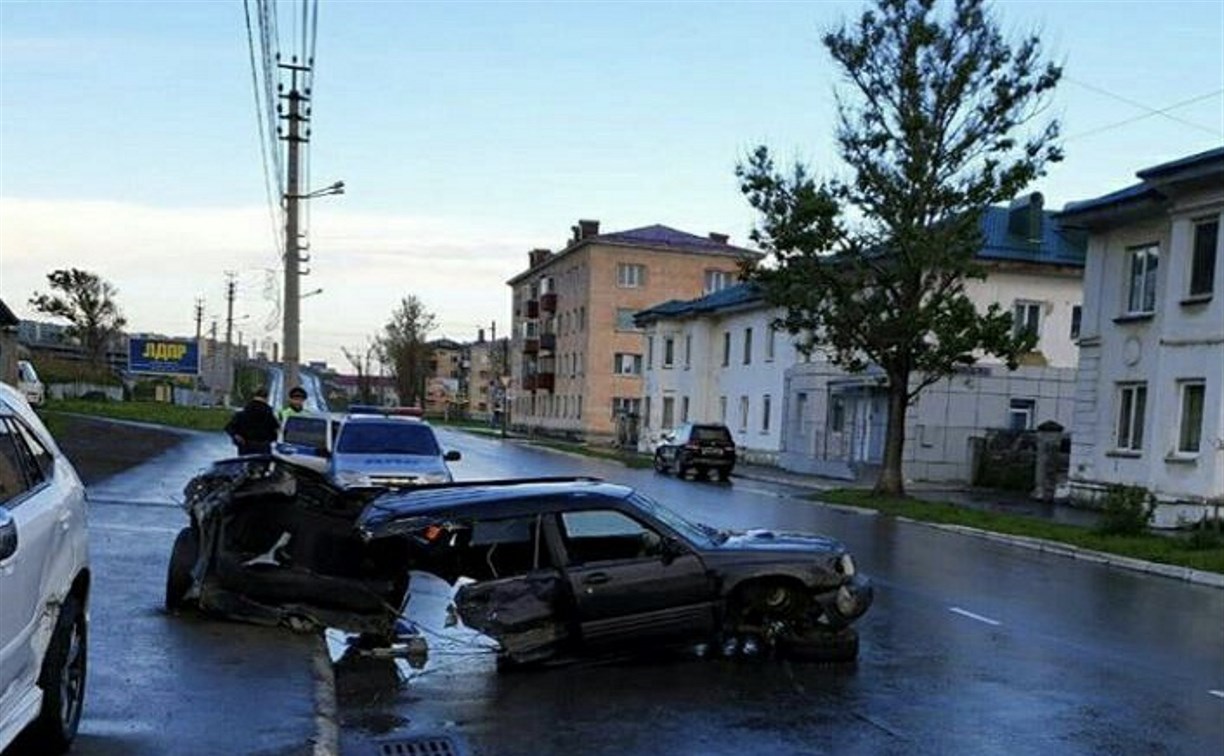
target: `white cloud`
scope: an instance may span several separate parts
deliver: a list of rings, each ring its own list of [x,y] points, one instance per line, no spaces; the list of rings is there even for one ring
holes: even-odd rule
[[[274,306],[264,298],[267,269],[277,266],[268,211],[263,207],[165,208],[101,201],[6,199],[0,200],[0,296],[21,317],[38,317],[27,302],[33,292],[46,290],[46,273],[58,268],[77,267],[98,273],[119,288],[119,301],[132,329],[187,334],[194,329],[192,314],[195,297],[206,297],[208,314],[224,317],[224,271],[239,272],[239,297],[235,316],[251,315],[237,327],[262,337],[263,322]],[[303,357],[340,362],[339,345],[361,345],[366,335],[376,332],[402,297],[416,293],[436,314],[442,331],[454,338],[474,338],[475,328],[495,320],[508,327],[509,293],[505,281],[524,267],[527,249],[539,243],[523,235],[478,227],[474,221],[349,212],[330,208],[313,213],[311,274],[302,280],[302,292],[322,287],[323,294],[303,300]],[[280,274],[271,276],[279,288]]]

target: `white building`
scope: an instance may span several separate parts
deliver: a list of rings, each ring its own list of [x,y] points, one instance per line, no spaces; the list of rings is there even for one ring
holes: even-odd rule
[[[1092,499],[1108,484],[1138,485],[1150,490],[1160,503],[1155,524],[1166,527],[1203,518],[1206,503],[1224,501],[1224,403],[1220,386],[1224,368],[1224,296],[1224,266],[1217,265],[1221,246],[1219,230],[1224,204],[1224,147],[1138,172],[1140,183],[1096,199],[1069,204],[1058,218],[1089,230],[1079,383],[1074,421],[1071,478],[1073,495]]]
[[[661,429],[689,420],[726,423],[750,460],[774,463],[793,471],[850,479],[872,474],[882,459],[887,420],[887,395],[881,374],[848,374],[818,354],[802,358],[787,333],[774,333],[769,325],[781,312],[768,306],[751,286],[741,285],[690,302],[667,302],[637,314],[653,347],[645,375],[645,401],[652,438]],[[970,480],[971,440],[994,428],[1030,429],[1049,419],[1069,427],[1074,404],[1076,349],[1074,341],[1079,323],[1083,253],[1083,237],[1062,228],[1043,209],[1040,194],[1019,199],[1011,208],[989,208],[983,219],[984,244],[977,257],[989,269],[986,281],[966,281],[966,291],[982,310],[996,301],[1014,313],[1019,327],[1035,329],[1039,339],[1036,349],[1023,360],[1024,366],[1013,372],[997,361],[985,360],[960,375],[929,387],[908,411],[905,474],[913,479],[963,481]],[[670,364],[665,363],[669,340],[673,351]]]

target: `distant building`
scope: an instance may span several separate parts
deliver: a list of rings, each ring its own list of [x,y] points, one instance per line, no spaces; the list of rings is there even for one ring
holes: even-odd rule
[[[1062,222],[1086,228],[1090,232],[1080,346],[1080,366],[1073,434],[1071,481],[1073,495],[1094,499],[1109,484],[1139,485],[1151,491],[1160,503],[1155,522],[1163,526],[1202,519],[1212,505],[1224,504],[1224,393],[1224,265],[1220,265],[1221,247],[1220,225],[1224,211],[1224,147],[1139,171],[1139,183],[1095,199],[1069,204],[1058,217]]]
[[[511,424],[558,435],[629,442],[636,439],[635,426],[642,412],[642,380],[645,340],[632,318],[636,312],[664,300],[693,297],[720,289],[734,282],[741,264],[761,258],[759,253],[731,245],[726,235],[698,236],[660,225],[600,234],[599,221],[583,220],[573,227],[573,235],[559,252],[539,248],[529,253],[529,268],[508,281],[513,293],[512,335],[510,344]]]
[[[19,327],[20,321],[4,302],[0,299],[0,381],[15,386],[18,380],[17,363],[19,356]]]

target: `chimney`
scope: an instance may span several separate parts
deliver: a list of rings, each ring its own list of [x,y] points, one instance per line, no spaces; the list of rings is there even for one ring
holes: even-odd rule
[[[578,240],[590,238],[598,235],[600,222],[597,220],[579,220],[577,229],[579,233]]]
[[[1009,234],[1020,237],[1033,244],[1038,244],[1042,241],[1043,219],[1043,196],[1038,191],[1029,195],[1015,199],[1010,204],[1008,210],[1008,230]]]
[[[710,232],[708,235],[709,239],[719,244],[725,245],[729,243],[729,235],[715,232]]]
[[[529,267],[534,268],[548,260],[552,254],[550,250],[546,248],[536,248],[529,251]]]

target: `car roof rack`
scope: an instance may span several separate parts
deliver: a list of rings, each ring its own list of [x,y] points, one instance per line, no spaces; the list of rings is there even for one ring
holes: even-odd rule
[[[605,482],[602,478],[591,476],[543,476],[523,478],[504,478],[481,480],[469,480],[440,483],[417,484],[396,489],[397,493],[411,493],[415,491],[420,491],[459,488],[492,487],[549,483],[594,482]]]

